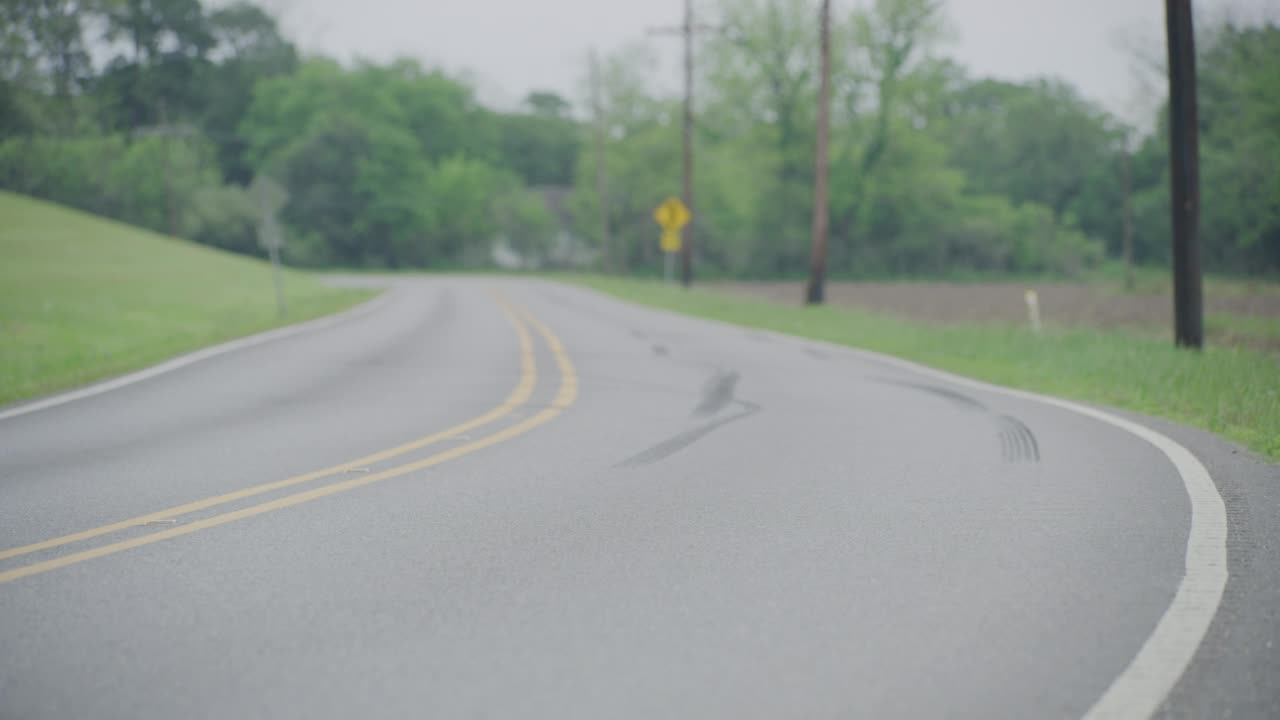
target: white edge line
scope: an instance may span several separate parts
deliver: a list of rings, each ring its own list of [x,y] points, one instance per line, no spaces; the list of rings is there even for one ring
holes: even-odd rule
[[[40,411],[105,393],[168,373],[220,355],[326,327],[371,313],[389,301],[394,290],[382,290],[379,295],[343,312],[243,337],[181,355],[143,369],[73,390],[49,396],[39,400],[24,402],[5,410],[0,410],[0,421]]]
[[[1194,657],[1218,610],[1228,577],[1227,537],[1228,525],[1225,504],[1205,466],[1187,448],[1158,431],[1102,410],[1063,399],[986,383],[876,352],[821,342],[832,349],[868,357],[955,384],[1053,406],[1106,423],[1137,436],[1163,453],[1179,473],[1190,502],[1191,520],[1186,544],[1184,574],[1168,607],[1136,655],[1083,717],[1087,720],[1127,720],[1153,717]]]
[[[1184,573],[1172,600],[1152,632],[1131,661],[1083,717],[1087,720],[1129,720],[1153,717],[1189,665],[1217,613],[1228,577],[1227,537],[1228,525],[1225,504],[1205,466],[1188,449],[1160,432],[1105,411],[1063,399],[979,381],[878,352],[800,336],[760,329],[776,339],[805,343],[893,365],[954,384],[1054,406],[1115,426],[1148,442],[1167,457],[1181,477],[1191,505],[1191,521],[1186,545]],[[606,295],[610,299],[632,306],[735,328],[744,326],[642,305]]]

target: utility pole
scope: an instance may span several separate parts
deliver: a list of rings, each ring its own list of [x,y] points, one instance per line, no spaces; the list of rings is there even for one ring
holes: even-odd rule
[[[819,16],[820,78],[817,118],[814,199],[810,275],[806,293],[806,304],[822,304],[824,300],[824,290],[829,219],[828,198],[830,103],[830,0],[823,0]]]
[[[611,239],[609,216],[609,201],[606,150],[606,123],[602,103],[601,79],[598,55],[594,49],[590,52],[590,76],[593,123],[594,148],[596,161],[596,188],[600,207],[599,218],[601,245],[605,260],[606,269],[618,271],[622,269],[621,259],[617,255]]]
[[[1171,186],[1173,233],[1172,241],[1175,342],[1177,346],[1198,349],[1203,348],[1203,315],[1200,252],[1198,236],[1199,205],[1200,201],[1198,162],[1198,121],[1194,32],[1191,0],[1166,0],[1170,129]]]
[[[159,106],[160,125],[137,128],[132,133],[134,138],[159,137],[163,139],[161,154],[166,219],[169,235],[179,237],[177,204],[175,194],[171,153],[171,142],[173,138],[185,138],[196,134],[196,130],[189,125],[168,123],[167,106],[162,99]]]
[[[693,0],[685,0],[683,32],[684,50],[684,79],[685,93],[683,113],[683,148],[682,153],[683,165],[682,182],[683,200],[692,215],[694,211],[693,173],[694,169],[693,144],[693,104],[694,100],[693,53]],[[692,259],[696,222],[691,221],[686,230],[681,249],[682,275],[682,283],[687,289],[693,283]]]
[[[259,174],[253,180],[249,188],[249,195],[259,211],[259,220],[257,229],[260,242],[268,251],[273,270],[273,278],[278,314],[281,319],[287,316],[287,304],[282,282],[280,252],[284,243],[284,235],[277,218],[279,213],[287,204],[288,194],[284,187],[268,176]]]
[[[684,51],[683,64],[684,75],[682,200],[694,218],[686,227],[681,250],[682,284],[688,288],[693,282],[693,262],[694,230],[697,224],[694,202],[694,95],[694,50],[693,41],[695,33],[707,31],[717,32],[718,28],[708,25],[697,25],[694,19],[693,0],[684,0],[684,20],[679,28],[656,29],[649,32],[657,34],[671,34],[678,33],[683,36]]]
[[[170,150],[170,134],[165,134],[162,151],[163,157],[163,173],[164,179],[166,212],[169,231],[169,235],[176,238],[179,234],[177,224],[176,206],[173,195],[173,187]],[[167,111],[167,105],[162,98],[160,102],[160,119],[162,127],[168,128]]]
[[[1129,146],[1127,133],[1122,158],[1122,242],[1124,269],[1124,276],[1125,289],[1130,292],[1134,291],[1135,283],[1133,264],[1133,250],[1134,230],[1132,200],[1132,165],[1133,153]]]

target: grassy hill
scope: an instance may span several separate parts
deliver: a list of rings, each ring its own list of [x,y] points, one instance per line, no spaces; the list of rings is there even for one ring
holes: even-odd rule
[[[283,321],[277,318],[270,266],[266,263],[187,242],[15,194],[0,192],[0,405],[129,371],[214,343],[341,310],[369,296],[365,292],[327,288],[306,274],[290,271],[284,274],[289,317]]]

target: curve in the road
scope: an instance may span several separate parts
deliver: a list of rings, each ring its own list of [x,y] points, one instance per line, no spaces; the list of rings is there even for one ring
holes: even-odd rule
[[[4,551],[0,559],[15,557],[182,515],[244,498],[326,477],[403,454],[497,421],[525,404],[535,389],[537,373],[530,334],[521,319],[533,325],[550,350],[560,374],[560,387],[552,404],[526,420],[479,439],[421,459],[372,474],[293,494],[169,529],[0,572],[0,584],[191,533],[343,492],[440,464],[516,437],[552,420],[575,402],[578,392],[576,372],[565,348],[551,329],[527,311],[499,299],[499,304],[520,339],[521,375],[515,388],[503,403],[481,416],[411,442],[326,469],[213,497],[73,534]]]
[[[803,351],[821,360],[832,353],[851,355],[908,370],[918,377],[937,379],[952,387],[964,387],[1051,406],[1100,422],[1143,440],[1165,457],[1176,471],[1189,500],[1191,514],[1180,579],[1177,575],[1178,548],[1169,548],[1168,588],[1174,591],[1172,602],[1151,605],[1149,618],[1159,616],[1151,633],[1145,623],[1124,646],[1124,650],[1074,710],[1089,707],[1086,718],[1149,717],[1155,713],[1195,656],[1218,610],[1227,580],[1227,518],[1224,502],[1206,468],[1189,450],[1160,432],[1092,407],[1042,395],[990,385],[879,354],[816,343]],[[499,430],[473,441],[457,427],[442,432],[467,443],[411,462],[277,498],[142,536],[0,573],[0,583],[274,511],[427,468],[503,442],[553,420],[578,398],[578,376],[561,341],[543,323],[522,309],[510,309],[507,319],[523,332],[528,359],[533,362],[532,341],[526,322],[540,335],[560,374],[560,385],[554,400],[524,421],[512,416]],[[169,519],[182,508],[201,509],[223,504],[219,496],[5,552],[0,559],[82,540],[150,521]],[[1019,457],[1038,455],[1034,437],[1026,424],[993,408],[986,412],[1000,426],[1008,454],[1018,448]],[[734,381],[726,373],[712,378],[700,408],[719,412],[738,400],[733,397]],[[440,433],[329,469],[351,469],[399,455],[398,448],[417,449],[444,437]],[[723,417],[670,439],[674,452],[682,450],[726,421]],[[533,394],[536,374],[531,371],[529,389],[521,396],[520,384],[504,404],[464,424],[470,429],[483,424],[479,421],[517,399],[523,407]],[[233,493],[237,499],[307,481],[293,478]],[[752,340],[784,340],[789,344],[796,340],[788,336],[752,333]],[[592,354],[582,355],[584,375],[591,378]],[[565,431],[580,419],[572,419],[547,432],[551,435]],[[1135,646],[1140,648],[1116,677],[1111,677]],[[555,323],[572,341],[572,325]],[[654,355],[667,357],[668,346],[654,346]],[[315,481],[324,476],[312,474],[297,477]],[[1095,702],[1093,698],[1106,683],[1106,691]],[[1125,583],[1125,577],[1112,577],[1112,583]],[[498,417],[511,415],[515,405]],[[378,447],[397,438],[377,442]]]
[[[880,353],[833,345],[829,349],[872,359],[957,385],[1051,405],[1117,427],[1151,444],[1167,458],[1179,474],[1190,501],[1192,514],[1185,555],[1185,571],[1174,598],[1132,661],[1084,716],[1085,720],[1117,720],[1152,717],[1188,667],[1216,615],[1228,578],[1227,540],[1228,522],[1224,501],[1207,469],[1188,449],[1162,433],[1104,411],[1067,400],[981,382]]]

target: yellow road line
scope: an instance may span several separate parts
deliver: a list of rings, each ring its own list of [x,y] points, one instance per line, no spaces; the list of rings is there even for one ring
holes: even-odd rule
[[[283,497],[144,536],[99,547],[0,573],[1,584],[138,547],[185,535],[276,510],[290,507],[431,467],[514,438],[554,419],[576,400],[578,393],[578,382],[575,369],[561,342],[548,327],[527,313],[523,313],[546,341],[552,352],[561,375],[560,388],[553,403],[528,419],[475,441],[449,449],[420,460],[366,476],[347,480]]]
[[[578,394],[578,381],[575,369],[566,351],[558,337],[543,323],[526,310],[520,308],[519,313],[535,327],[546,342],[553,355],[561,374],[562,382],[556,397],[552,404],[553,408],[566,408],[574,403]]]
[[[309,482],[366,466],[410,452],[459,435],[491,423],[509,414],[529,400],[535,388],[537,375],[532,339],[528,330],[517,314],[505,301],[498,299],[501,310],[516,332],[519,340],[521,371],[517,384],[503,402],[482,415],[439,432],[335,466],[215,496],[83,531],[27,545],[0,551],[0,560],[6,559],[89,539],[128,528],[168,519],[265,493]]]

